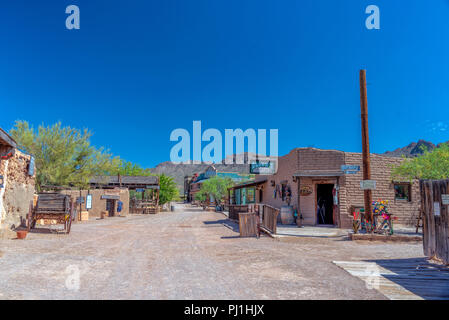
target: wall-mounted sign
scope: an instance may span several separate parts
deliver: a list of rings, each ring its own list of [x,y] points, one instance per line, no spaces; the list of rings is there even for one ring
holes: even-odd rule
[[[376,188],[376,181],[372,180],[364,180],[360,182],[360,186],[362,190],[375,190]]]
[[[445,205],[449,205],[449,194],[442,194],[441,196],[442,204]]]
[[[35,171],[35,160],[33,156],[31,156],[29,165],[28,170],[28,174],[29,176],[33,176]]]
[[[345,174],[356,174],[360,172],[360,166],[350,165],[342,165],[341,168],[342,172],[343,170]]]
[[[110,200],[119,200],[120,198],[119,196],[113,195],[105,195],[101,196],[101,199]]]
[[[84,204],[85,200],[85,198],[83,197],[77,197],[76,199],[76,203],[79,204]]]
[[[439,202],[434,202],[434,216],[439,216],[441,215],[440,204]]]
[[[90,194],[88,194],[86,198],[86,208],[87,210],[92,209],[92,195]]]
[[[308,196],[312,194],[313,192],[313,190],[311,186],[305,185],[306,186],[301,186],[299,192],[301,196]]]

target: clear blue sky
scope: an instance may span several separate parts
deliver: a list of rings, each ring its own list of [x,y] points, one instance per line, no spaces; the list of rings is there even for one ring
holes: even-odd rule
[[[243,128],[279,128],[279,154],[287,154],[292,148],[311,146],[349,151],[361,151],[358,71],[367,68],[371,152],[382,152],[400,147],[422,138],[437,143],[449,140],[449,0],[415,1],[393,0],[347,1],[315,0],[303,1],[225,0],[156,0],[100,1],[96,0],[40,1],[13,0],[0,2],[0,126],[9,131],[16,119],[27,120],[36,126],[60,121],[65,125],[90,129],[94,132],[93,143],[110,149],[114,154],[147,167],[169,160],[169,152],[174,143],[169,141],[170,132],[177,127],[191,130],[193,120],[201,120],[204,128]],[[365,29],[365,8],[372,3],[380,7],[381,14],[381,30]],[[66,5],[77,4],[81,12],[81,30],[65,29]]]

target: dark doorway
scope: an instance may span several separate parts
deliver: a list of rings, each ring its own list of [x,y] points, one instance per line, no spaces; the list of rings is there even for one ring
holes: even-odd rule
[[[116,200],[108,199],[106,201],[106,211],[108,211],[109,218],[115,216],[115,204]]]
[[[334,184],[318,184],[317,187],[317,224],[322,225],[334,225],[333,216],[333,192]]]

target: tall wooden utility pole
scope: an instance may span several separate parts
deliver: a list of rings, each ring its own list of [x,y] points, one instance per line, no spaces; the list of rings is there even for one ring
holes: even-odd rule
[[[367,88],[366,87],[366,70],[360,70],[360,84],[361,106],[361,113],[362,135],[363,157],[363,180],[371,180],[370,155],[369,141],[368,118]],[[369,219],[370,225],[370,231],[374,230],[373,229],[373,223],[374,221],[372,207],[372,194],[371,190],[364,190],[365,218]]]

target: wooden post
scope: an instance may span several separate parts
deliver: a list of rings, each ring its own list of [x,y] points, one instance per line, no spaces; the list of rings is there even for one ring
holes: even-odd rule
[[[368,118],[368,104],[367,99],[366,76],[366,70],[360,70],[360,84],[361,106],[361,113],[362,135],[363,161],[363,180],[371,180],[370,155],[369,141]],[[370,221],[370,228],[372,232],[374,228],[372,228],[374,220],[372,208],[372,194],[371,190],[364,190],[365,217]]]

